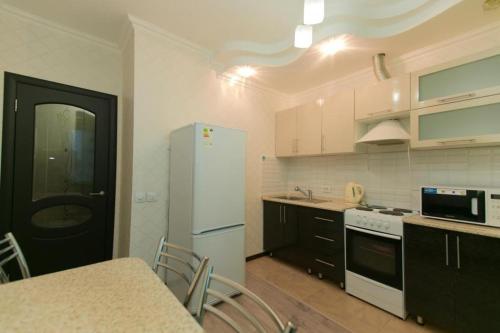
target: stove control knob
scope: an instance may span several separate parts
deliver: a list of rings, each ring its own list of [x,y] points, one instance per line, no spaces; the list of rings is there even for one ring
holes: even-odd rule
[[[381,229],[383,225],[380,221],[379,223],[378,221],[377,226],[380,230]]]
[[[385,222],[387,223],[384,223],[384,227],[386,230],[389,229],[390,226],[389,223]]]

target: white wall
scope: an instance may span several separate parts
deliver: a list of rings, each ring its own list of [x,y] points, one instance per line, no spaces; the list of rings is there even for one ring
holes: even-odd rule
[[[247,224],[246,251],[247,255],[258,253],[262,250],[261,169],[261,155],[274,154],[274,111],[283,107],[288,100],[284,96],[239,86],[230,86],[227,81],[218,79],[210,66],[207,56],[200,51],[171,39],[167,35],[136,25],[134,29],[135,37],[134,102],[133,155],[133,191],[150,191],[158,193],[158,202],[150,203],[132,203],[132,211],[130,256],[139,256],[151,262],[158,239],[167,230],[168,186],[169,163],[168,156],[169,134],[172,130],[196,121],[243,129],[248,133],[247,155],[246,196],[246,220]]]
[[[3,99],[4,71],[25,75],[103,92],[121,96],[121,55],[119,49],[113,47],[82,35],[53,25],[38,18],[15,12],[9,12],[4,9],[0,9],[0,126],[3,118]],[[115,226],[115,240],[118,236],[119,228]],[[119,220],[118,209],[115,220]],[[117,196],[117,208],[119,204],[119,196]],[[115,241],[115,254],[118,245]],[[121,136],[119,125],[119,141]]]

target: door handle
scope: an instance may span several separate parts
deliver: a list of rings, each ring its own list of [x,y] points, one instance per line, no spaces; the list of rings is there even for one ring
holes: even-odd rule
[[[448,234],[445,234],[445,242],[446,262],[446,266],[449,266],[449,258],[448,241]]]
[[[88,194],[91,196],[105,196],[105,191],[102,190],[98,192],[92,192]]]

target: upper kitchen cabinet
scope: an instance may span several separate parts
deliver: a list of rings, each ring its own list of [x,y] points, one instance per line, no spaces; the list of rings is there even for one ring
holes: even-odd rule
[[[324,104],[321,108],[322,114],[322,142],[321,146],[323,154],[350,153],[355,151],[354,101],[354,90],[344,90],[324,100]]]
[[[309,103],[287,110],[276,113],[276,131],[275,135],[276,149],[276,156],[280,157],[295,156],[317,155],[321,154],[321,107],[316,103]]]
[[[500,50],[490,51],[437,66],[418,72],[412,73],[412,109],[427,107],[451,103],[493,95],[500,94]]]
[[[355,120],[363,120],[386,117],[393,114],[410,110],[410,74],[405,74],[400,76],[378,82],[374,84],[362,87],[356,89],[355,96]]]
[[[297,155],[317,155],[321,154],[321,147],[322,141],[321,131],[322,117],[321,106],[316,102],[312,102],[307,104],[302,105],[297,108],[297,141],[296,145],[297,151],[296,150]]]
[[[281,111],[276,113],[275,134],[275,144],[276,156],[281,157],[292,156],[296,154],[297,148],[297,112],[295,108],[287,110]]]
[[[484,145],[494,145],[500,143],[500,95],[496,95],[480,98],[415,110],[411,111],[411,144],[412,148],[438,148],[461,147]]]

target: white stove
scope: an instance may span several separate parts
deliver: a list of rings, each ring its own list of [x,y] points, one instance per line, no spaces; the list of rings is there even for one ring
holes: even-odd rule
[[[374,205],[370,206],[363,206],[356,208],[347,210],[345,214],[345,224],[371,230],[389,234],[403,236],[403,224],[402,219],[404,216],[416,214],[418,213],[412,210],[397,208],[389,208],[382,206],[377,206]]]
[[[416,214],[416,212],[406,209],[390,208],[379,206],[365,206],[347,210],[345,216],[346,292],[377,306],[402,318],[406,318],[406,312],[404,302],[404,289],[403,220],[404,216]]]

